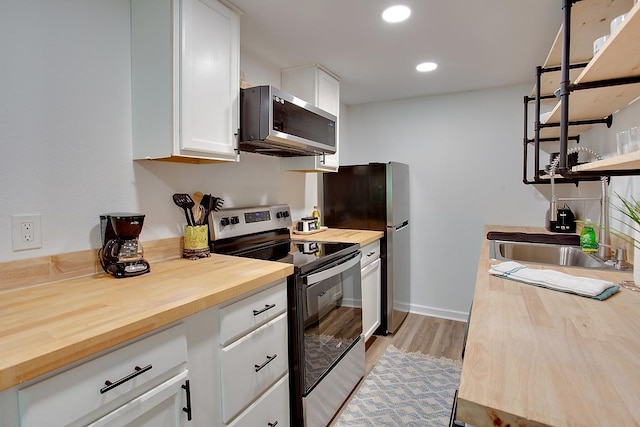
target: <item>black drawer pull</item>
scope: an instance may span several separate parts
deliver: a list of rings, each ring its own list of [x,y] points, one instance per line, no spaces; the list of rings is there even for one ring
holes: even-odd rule
[[[272,355],[274,356],[267,356],[267,360],[263,363],[260,365],[254,365],[255,369],[255,372],[257,372],[264,368],[264,367],[277,357],[277,354]]]
[[[375,255],[376,252],[374,251],[367,253],[367,257],[371,257],[371,256]]]
[[[192,420],[191,394],[190,387],[190,381],[186,380],[184,385],[180,386],[185,390],[186,394],[186,407],[183,407],[183,412],[187,413],[187,420],[190,421]]]
[[[256,316],[262,313],[267,311],[272,308],[276,307],[276,304],[266,304],[264,308],[260,310],[253,310],[253,315]]]
[[[266,425],[269,427],[274,427],[278,425],[278,421],[274,421],[273,423],[270,422]]]
[[[117,387],[130,380],[152,369],[152,365],[150,364],[142,368],[138,367],[140,366],[135,366],[135,371],[128,375],[124,377],[113,382],[109,380],[105,380],[105,387],[100,389],[100,393],[103,394],[112,389]]]

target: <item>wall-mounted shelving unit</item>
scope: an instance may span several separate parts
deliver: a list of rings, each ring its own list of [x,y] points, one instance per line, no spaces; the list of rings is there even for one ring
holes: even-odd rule
[[[599,124],[611,125],[615,113],[640,96],[640,4],[634,4],[634,0],[562,0],[563,23],[543,66],[538,67],[536,84],[531,95],[524,98],[524,142],[523,181],[527,184],[550,182],[540,168],[540,146],[551,146],[560,156],[558,171],[560,178],[555,181],[576,183],[587,180],[597,180],[602,175],[640,175],[640,152],[632,153],[568,167],[567,151],[571,142],[579,143],[581,134]],[[597,53],[593,55],[593,40],[610,33],[610,22],[616,17],[625,13],[626,18]],[[533,137],[529,137],[529,106],[533,102],[535,106]],[[541,108],[544,103],[552,103],[551,113],[541,122]],[[530,146],[534,146],[533,175],[529,172],[528,151]]]

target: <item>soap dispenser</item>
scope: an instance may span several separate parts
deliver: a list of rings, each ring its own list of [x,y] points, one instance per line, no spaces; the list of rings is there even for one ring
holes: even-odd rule
[[[586,219],[585,223],[581,231],[580,236],[580,243],[582,251],[588,253],[592,253],[597,252],[598,244],[592,221],[590,219]]]

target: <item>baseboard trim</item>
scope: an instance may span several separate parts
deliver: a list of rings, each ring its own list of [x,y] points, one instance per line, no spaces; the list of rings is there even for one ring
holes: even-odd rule
[[[410,311],[411,313],[440,318],[464,322],[466,323],[468,318],[469,313],[467,312],[456,311],[424,306],[416,305],[412,304],[410,307]]]

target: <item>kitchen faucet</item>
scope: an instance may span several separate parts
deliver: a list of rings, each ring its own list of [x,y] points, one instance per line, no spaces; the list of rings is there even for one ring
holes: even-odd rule
[[[618,251],[618,249],[611,246],[610,241],[609,218],[608,176],[600,176],[601,186],[601,195],[600,199],[601,205],[600,214],[600,218],[598,226],[599,231],[598,238],[598,249],[597,256],[603,260],[607,260],[611,259],[611,249],[616,249],[616,263],[623,261],[625,256],[623,251]],[[555,191],[555,172],[558,166],[561,156],[557,156],[553,161],[550,166],[551,197],[550,201],[549,218],[550,222],[557,222],[557,201]],[[589,148],[580,146],[567,149],[567,154],[575,153],[582,151],[590,154],[598,160],[602,160],[604,158],[593,150]]]

